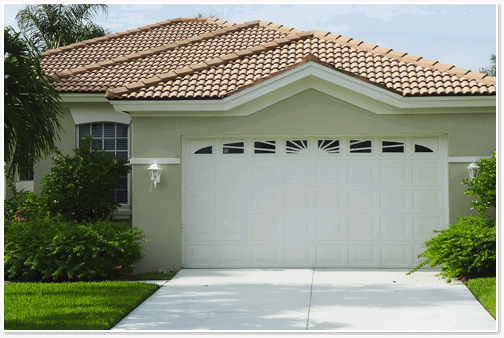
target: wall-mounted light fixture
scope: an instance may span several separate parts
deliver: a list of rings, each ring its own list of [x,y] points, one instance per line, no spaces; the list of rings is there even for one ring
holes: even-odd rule
[[[160,178],[162,173],[162,169],[156,162],[156,160],[154,160],[154,162],[148,169],[151,180],[154,182],[154,183],[155,188],[160,181]]]
[[[479,167],[480,166],[476,165],[476,160],[474,159],[472,163],[471,162],[467,168],[470,178],[471,179],[472,179],[478,176],[479,172]]]

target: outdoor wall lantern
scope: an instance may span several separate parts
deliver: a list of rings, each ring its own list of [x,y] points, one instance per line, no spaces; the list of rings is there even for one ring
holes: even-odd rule
[[[471,162],[467,168],[470,178],[471,179],[472,179],[478,176],[479,166],[475,164],[476,160],[474,159],[472,163]]]
[[[161,174],[162,172],[162,168],[157,164],[155,160],[154,161],[154,162],[148,169],[151,180],[154,182],[154,183],[155,188],[160,181]]]

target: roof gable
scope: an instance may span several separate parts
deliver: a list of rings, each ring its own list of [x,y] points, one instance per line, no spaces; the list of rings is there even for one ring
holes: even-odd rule
[[[306,63],[307,57],[328,67],[403,96],[476,95],[496,95],[496,79],[482,74],[380,47],[327,32],[315,31],[303,32],[267,22],[253,21],[238,25],[215,19],[186,18],[167,21],[61,48],[43,54],[42,65],[46,71],[60,80],[55,87],[62,92],[81,93],[105,93],[108,99],[177,99],[221,99],[278,74],[297,65]]]

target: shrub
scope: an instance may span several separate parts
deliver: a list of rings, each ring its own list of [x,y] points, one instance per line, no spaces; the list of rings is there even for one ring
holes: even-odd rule
[[[447,283],[453,278],[465,276],[470,278],[477,277],[490,277],[495,276],[496,270],[496,221],[477,217],[468,216],[466,217],[459,217],[457,222],[446,229],[435,231],[438,235],[425,243],[426,250],[417,257],[427,258],[411,271],[406,274],[410,274],[428,263],[432,267],[439,265],[441,269],[440,275],[445,278],[448,278]]]
[[[79,224],[75,221],[69,222],[63,222],[47,217],[41,219],[33,218],[23,221],[17,220],[5,226],[4,233],[4,272],[8,278],[21,281],[47,281],[51,282],[70,281],[92,281],[118,278],[117,266],[132,268],[132,265],[140,260],[142,247],[139,242],[145,241],[142,231],[137,228],[131,229],[123,225],[106,220],[93,223]]]
[[[37,197],[32,191],[28,192],[20,191],[21,192],[16,191],[14,197],[4,201],[4,222],[8,223],[22,218],[24,220],[34,218],[43,218],[50,215],[47,209],[47,199],[44,197]]]
[[[104,151],[98,151],[96,145],[92,150],[91,145],[92,136],[86,135],[81,148],[74,148],[75,156],[63,156],[60,151],[56,151],[57,156],[53,157],[53,166],[50,173],[42,178],[41,185],[42,195],[47,197],[48,209],[52,215],[61,214],[64,220],[91,221],[104,220],[111,216],[118,208],[120,204],[112,198],[111,192],[118,187],[120,176],[128,173],[132,168],[126,165],[127,159],[119,160]]]
[[[466,179],[462,180],[462,184],[467,184],[468,188],[464,193],[472,196],[476,194],[478,195],[478,199],[476,201],[472,201],[471,205],[471,209],[477,208],[478,214],[483,215],[485,211],[492,207],[496,207],[496,154],[495,151],[490,159],[482,158],[476,164],[480,167],[478,176],[473,179]]]

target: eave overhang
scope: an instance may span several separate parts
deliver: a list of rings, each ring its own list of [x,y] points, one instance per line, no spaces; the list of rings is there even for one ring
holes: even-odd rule
[[[381,86],[344,73],[333,68],[328,67],[315,62],[308,62],[221,99],[193,100],[136,100],[120,99],[108,100],[101,94],[63,94],[65,102],[85,102],[81,100],[94,100],[86,102],[110,102],[117,112],[127,112],[134,116],[247,116],[298,93],[310,89],[314,89],[362,108],[378,114],[424,114],[457,113],[496,113],[496,95],[479,95],[425,96],[405,97]]]

